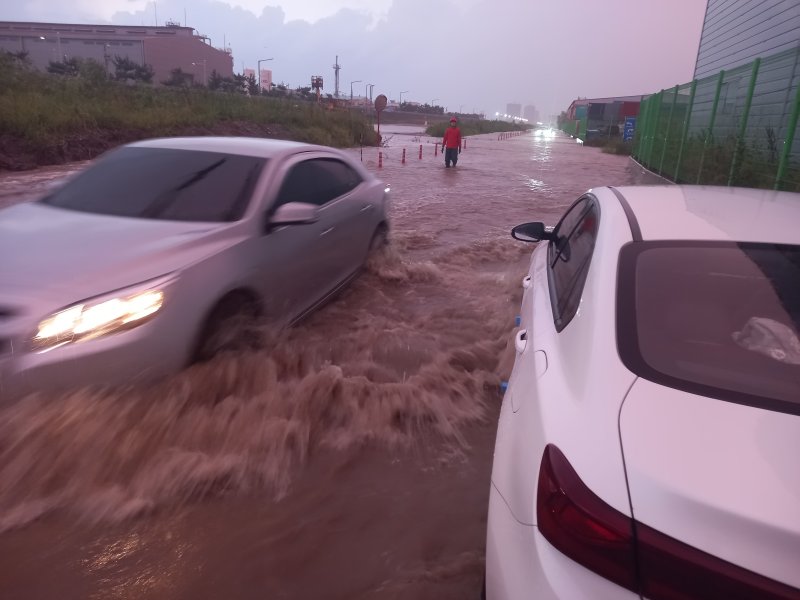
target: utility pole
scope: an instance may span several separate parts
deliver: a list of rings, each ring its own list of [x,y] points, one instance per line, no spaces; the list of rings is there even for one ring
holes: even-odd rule
[[[333,67],[335,74],[335,98],[339,98],[339,73],[341,66],[338,62],[338,56],[337,54],[335,63]]]

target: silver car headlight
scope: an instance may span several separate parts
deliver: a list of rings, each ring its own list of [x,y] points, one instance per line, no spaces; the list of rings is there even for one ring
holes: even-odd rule
[[[166,289],[173,280],[169,277],[163,277],[75,304],[50,315],[39,323],[37,332],[32,341],[32,348],[36,351],[46,351],[71,343],[89,340],[137,327],[151,320],[162,309]]]

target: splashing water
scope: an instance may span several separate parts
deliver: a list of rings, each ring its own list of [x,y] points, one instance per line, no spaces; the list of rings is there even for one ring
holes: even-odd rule
[[[364,273],[335,300],[293,329],[265,332],[261,350],[219,357],[149,387],[76,390],[66,394],[32,396],[0,409],[0,532],[0,556],[8,574],[0,579],[1,597],[47,597],[83,588],[72,579],[72,554],[77,554],[98,597],[263,597],[265,588],[285,590],[283,597],[466,597],[480,584],[490,451],[502,381],[508,378],[514,357],[512,334],[531,246],[513,241],[507,233],[514,224],[537,219],[553,225],[565,207],[592,185],[633,183],[639,173],[627,159],[580,147],[567,139],[546,140],[523,136],[500,142],[489,136],[472,138],[456,169],[446,170],[432,155],[400,164],[403,134],[396,134],[380,177],[392,186],[393,210],[389,247],[370,259]],[[71,171],[67,169],[0,178],[1,200],[18,201],[28,183],[35,187]],[[45,543],[56,561],[34,557]],[[392,459],[379,459],[375,449],[388,449]],[[214,578],[200,567],[213,560]],[[346,567],[357,556],[362,569]],[[365,150],[365,165],[377,168]],[[311,522],[315,535],[303,535]]]

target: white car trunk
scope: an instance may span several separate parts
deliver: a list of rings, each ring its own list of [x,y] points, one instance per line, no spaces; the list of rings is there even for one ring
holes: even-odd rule
[[[689,394],[664,387],[640,378],[631,389],[620,412],[620,433],[634,518],[658,531],[734,564],[800,589],[800,421],[800,417]]]

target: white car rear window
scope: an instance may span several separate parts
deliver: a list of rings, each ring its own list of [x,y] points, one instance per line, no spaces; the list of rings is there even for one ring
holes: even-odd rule
[[[637,374],[662,384],[699,394],[800,415],[800,246],[761,244],[662,242],[630,244],[623,249],[620,260],[617,326],[619,349],[624,362]]]

